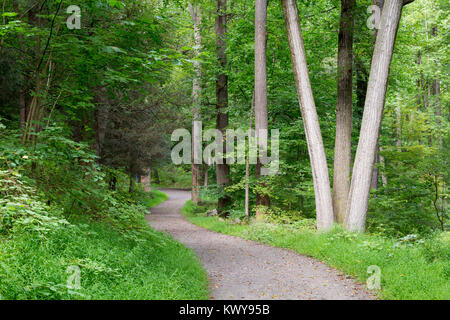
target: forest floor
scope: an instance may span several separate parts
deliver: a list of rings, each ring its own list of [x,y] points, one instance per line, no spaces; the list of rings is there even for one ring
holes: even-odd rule
[[[190,191],[170,189],[163,190],[169,196],[168,200],[152,209],[152,213],[146,217],[152,227],[160,231],[168,233],[190,248],[194,250],[209,275],[210,299],[293,299],[310,300],[347,299],[358,300],[373,299],[376,297],[365,290],[363,285],[358,283],[351,278],[315,259],[300,255],[289,250],[277,248],[232,236],[222,234],[207,230],[190,223],[180,213],[181,209],[190,196]]]

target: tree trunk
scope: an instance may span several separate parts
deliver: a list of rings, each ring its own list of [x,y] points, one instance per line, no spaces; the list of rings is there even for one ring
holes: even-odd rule
[[[200,121],[200,106],[201,84],[201,64],[199,59],[201,43],[202,41],[200,29],[201,23],[201,13],[199,4],[193,4],[189,3],[189,9],[194,27],[194,55],[195,57],[193,62],[194,68],[194,73],[192,95],[192,111],[193,115],[192,132],[192,142],[193,160],[191,166],[192,182],[191,199],[197,205],[201,197],[199,197],[200,191],[200,175],[201,151],[197,150],[195,140],[198,140],[199,130],[194,124],[195,121]],[[200,159],[200,163],[198,163],[198,159]]]
[[[224,141],[226,141],[225,131],[228,124],[228,114],[227,110],[228,104],[228,77],[225,71],[224,71],[227,65],[226,48],[226,0],[216,0],[217,9],[215,23],[216,45],[216,53],[219,64],[220,70],[217,75],[216,84],[216,98],[217,102],[216,109],[216,128],[222,132]],[[227,165],[224,158],[221,164],[217,162],[216,167],[217,185],[221,188],[230,184],[230,169],[228,163]],[[230,198],[221,191],[222,195],[219,197],[218,204],[218,214],[221,216],[227,216],[226,208],[230,202]],[[223,152],[225,155],[225,143],[223,143]]]
[[[379,154],[380,153],[376,152],[374,164],[371,181],[371,189],[375,189],[376,190],[378,189],[379,171],[379,167],[380,159]]]
[[[395,112],[396,112],[396,145],[398,149],[398,151],[401,151],[402,143],[402,115],[399,97],[397,95],[397,104]]]
[[[246,159],[245,183],[245,215],[247,222],[249,219],[249,185],[250,169],[249,156],[247,156]],[[252,123],[253,117],[253,113],[255,101],[255,91],[254,89],[253,93],[250,112],[249,121],[249,142],[250,140],[250,136],[253,124]]]
[[[152,172],[153,179],[156,184],[160,184],[160,179],[158,171],[155,167],[154,169],[153,167]]]
[[[381,167],[381,180],[384,188],[386,188],[388,183],[387,177],[385,171],[385,161],[384,156],[381,155],[381,153],[383,150],[381,146],[380,145],[378,150],[379,154],[379,158]]]
[[[100,101],[97,107],[96,114],[96,124],[97,128],[96,133],[96,154],[100,159],[103,154],[103,148],[107,127],[109,116],[109,107],[108,103],[104,103],[101,99],[103,98],[98,97],[99,101]],[[106,90],[102,90],[97,94],[102,95],[106,95]]]
[[[440,84],[440,80],[438,79],[433,79],[432,84],[432,94],[434,98],[433,102],[435,106],[435,111],[436,121],[438,129],[438,140],[439,146],[443,147],[443,141],[441,129],[442,128],[441,119],[441,112]],[[431,30],[431,36],[433,37],[437,36],[438,31],[436,26],[433,26]]]
[[[38,130],[41,113],[41,85],[42,87],[40,68],[39,68],[41,57],[41,36],[38,32],[36,39],[34,54],[35,65],[34,80],[34,95],[31,100],[22,136],[22,143],[34,141],[36,136],[32,133],[36,133]],[[41,21],[40,18],[41,1],[39,1],[36,6],[28,11],[28,17],[29,23],[39,29]]]
[[[255,3],[255,83],[254,91],[255,103],[255,132],[257,139],[259,151],[267,150],[268,135],[268,111],[267,88],[267,67],[266,63],[267,53],[267,0],[256,0]],[[256,204],[260,206],[270,206],[270,199],[268,195],[258,193],[256,196]],[[262,165],[259,156],[257,159],[256,172],[257,177],[259,179]],[[263,210],[257,209],[256,214],[256,219],[260,219],[264,212]]]
[[[404,1],[400,0],[392,0],[385,3],[381,17],[381,24],[377,36],[371,66],[359,141],[356,153],[350,190],[345,224],[348,229],[354,231],[363,232],[365,228],[366,217],[368,206],[371,178],[377,146],[386,94],[387,84],[392,56],[400,18]]]
[[[23,130],[26,124],[27,113],[26,98],[26,90],[27,82],[22,72],[21,71],[20,78],[20,86],[21,86],[19,94],[19,104],[20,124],[20,128]],[[21,60],[23,60],[23,52],[25,52],[24,48],[23,39],[23,34],[19,32],[18,37],[19,45],[20,49],[19,58]],[[14,10],[18,15],[21,13],[20,10],[17,0],[13,0],[13,6]]]
[[[130,173],[130,178],[129,189],[129,193],[132,193],[134,191],[135,183],[135,178],[133,173]]]
[[[352,118],[352,111],[353,107],[352,98],[352,82],[353,72],[352,68],[353,60],[353,35],[354,19],[353,15],[355,6],[355,0],[341,0],[341,12],[338,49],[338,88],[336,116],[336,133],[334,157],[333,196],[333,208],[336,219],[338,223],[343,223],[345,219],[346,208],[350,184],[351,148]]]
[[[306,60],[306,55],[301,30],[296,0],[282,0],[286,26],[298,96],[303,120],[312,170],[316,204],[317,228],[320,230],[326,230],[332,227],[334,220],[333,210],[327,163],[317,114],[313,97]]]
[[[208,176],[209,166],[206,164],[205,163],[204,170],[204,187],[207,187],[208,185]]]

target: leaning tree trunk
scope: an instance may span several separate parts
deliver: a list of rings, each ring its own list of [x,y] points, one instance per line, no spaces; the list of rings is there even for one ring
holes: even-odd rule
[[[352,68],[353,58],[353,35],[354,19],[353,15],[355,6],[355,0],[341,0],[341,13],[338,46],[338,88],[336,116],[336,135],[334,157],[333,192],[333,208],[336,220],[339,224],[344,222],[350,184],[351,148],[352,120],[352,111],[353,107],[352,96],[352,82],[353,72]]]
[[[193,4],[189,3],[189,8],[194,27],[194,52],[195,58],[193,63],[194,67],[194,73],[192,95],[192,109],[193,117],[192,132],[193,144],[192,142],[193,160],[191,165],[192,177],[192,187],[191,196],[192,200],[196,205],[199,201],[200,187],[200,167],[202,155],[201,156],[201,151],[197,150],[195,140],[198,141],[199,129],[194,123],[196,121],[200,121],[200,105],[201,83],[201,64],[199,58],[201,43],[202,40],[200,31],[201,19],[200,4]]]
[[[290,48],[294,74],[297,90],[305,131],[312,170],[316,204],[317,228],[320,230],[326,230],[332,227],[334,220],[332,201],[326,157],[317,114],[311,87],[306,60],[306,56],[298,13],[297,4],[295,0],[282,0],[283,7],[288,38]]]
[[[385,99],[390,66],[403,5],[413,1],[391,0],[384,4],[380,28],[377,34],[376,42],[372,60],[367,92],[359,140],[354,163],[345,224],[348,229],[354,231],[363,232],[365,228],[366,216],[370,191],[371,178],[381,123]]]
[[[221,131],[225,142],[226,140],[225,130],[228,125],[228,114],[227,110],[228,104],[228,77],[225,70],[227,64],[226,49],[226,0],[216,0],[217,12],[215,23],[216,45],[216,53],[219,64],[220,70],[217,75],[216,84],[216,97],[217,101],[216,110],[216,128]],[[217,185],[221,188],[230,184],[230,170],[229,166],[223,158],[222,164],[218,163],[216,165]],[[222,194],[219,198],[218,203],[218,214],[222,216],[227,216],[225,209],[231,201],[229,197],[222,192]],[[225,155],[225,143],[223,143],[223,152]]]
[[[256,0],[255,3],[255,83],[254,91],[255,103],[255,130],[259,151],[267,150],[268,136],[268,110],[267,87],[267,68],[266,64],[267,44],[267,0]],[[270,200],[269,195],[257,193],[256,205],[268,207],[270,204]],[[256,174],[258,179],[260,176],[262,164],[261,161],[261,157],[257,157]],[[265,212],[258,206],[256,213],[256,219],[259,219]]]

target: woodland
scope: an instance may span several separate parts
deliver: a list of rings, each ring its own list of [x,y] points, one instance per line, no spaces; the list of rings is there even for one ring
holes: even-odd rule
[[[377,296],[388,299],[450,299],[449,172],[448,168],[450,129],[448,0],[96,0],[1,0],[0,31],[0,299],[207,299],[207,275],[193,252],[166,234],[151,229],[143,216],[168,198],[163,188],[190,189],[191,195],[182,212],[193,223],[215,231],[289,249],[319,259],[364,282],[369,276],[367,266],[379,265],[384,274]],[[174,164],[170,153],[178,142],[171,137],[175,129],[184,128],[195,137],[194,122],[200,121],[204,130],[217,129],[223,142],[227,141],[227,129],[253,130],[258,146],[273,153],[269,130],[279,129],[279,150],[276,174],[262,175],[266,163],[249,163],[250,147],[246,144],[244,163],[229,163],[225,149],[209,161]],[[82,286],[66,285],[67,276],[82,271]]]

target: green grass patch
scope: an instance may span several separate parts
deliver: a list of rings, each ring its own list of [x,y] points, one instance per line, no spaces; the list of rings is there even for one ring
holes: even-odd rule
[[[121,232],[107,224],[100,222],[77,220],[61,230],[50,233],[43,239],[35,235],[18,235],[2,243],[0,250],[0,294],[2,299],[173,299],[206,299],[208,295],[206,287],[206,276],[197,259],[191,251],[169,237],[148,228],[138,231]],[[67,289],[67,281],[73,285],[75,278],[71,278],[79,269],[80,288]]]
[[[66,201],[56,202],[50,205],[34,194],[34,190],[24,177],[19,174],[0,170],[0,299],[135,299],[139,300],[180,299],[207,299],[209,295],[207,288],[207,275],[193,252],[167,235],[157,232],[150,228],[145,218],[149,208],[164,201],[168,197],[162,191],[154,190],[149,194],[139,189],[133,194],[103,190],[103,204],[99,204],[99,211],[87,210],[71,210],[61,206]]]
[[[149,192],[149,196],[143,201],[145,201],[144,203],[147,208],[151,208],[160,204],[167,200],[168,198],[167,194],[157,189],[153,189]]]
[[[337,226],[331,231],[326,233],[317,232],[309,219],[301,220],[293,224],[286,225],[267,223],[240,224],[216,217],[209,217],[205,215],[205,208],[197,207],[189,200],[181,210],[189,221],[199,226],[218,232],[256,241],[278,247],[291,249],[301,254],[316,258],[330,266],[335,267],[365,283],[370,275],[367,270],[370,265],[377,265],[381,270],[381,290],[376,294],[383,299],[450,299],[450,239],[448,233],[439,233],[428,239],[421,240],[414,237],[395,239],[372,234],[357,234],[348,232]]]

